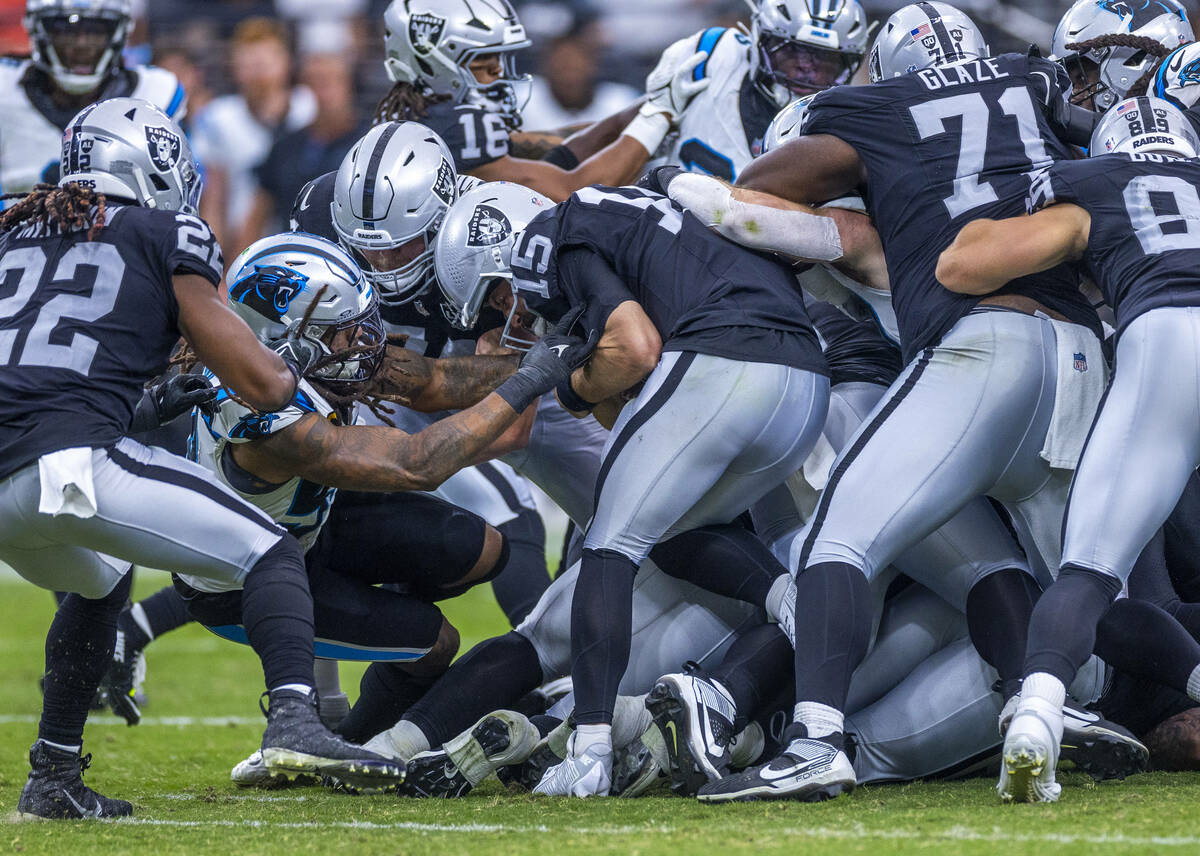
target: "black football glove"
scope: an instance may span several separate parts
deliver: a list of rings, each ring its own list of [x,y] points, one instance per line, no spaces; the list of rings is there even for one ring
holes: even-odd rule
[[[676,165],[665,165],[654,168],[641,177],[635,186],[640,188],[664,195],[668,195],[668,188],[671,181],[678,176],[687,172]]]
[[[314,343],[298,336],[290,330],[283,338],[268,342],[266,346],[281,357],[298,380],[305,376],[322,355],[319,349]]]
[[[179,374],[147,389],[136,407],[131,428],[132,433],[146,432],[167,424],[196,407],[205,405],[216,398],[218,391],[202,374]]]
[[[502,384],[496,391],[516,412],[521,412],[543,395],[569,380],[572,373],[590,358],[600,338],[599,330],[590,330],[585,339],[570,334],[570,330],[583,313],[587,305],[581,304],[566,313],[552,331],[543,336],[525,355],[516,373]]]

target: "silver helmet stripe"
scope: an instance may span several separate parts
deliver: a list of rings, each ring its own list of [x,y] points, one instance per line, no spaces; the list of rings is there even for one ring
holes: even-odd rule
[[[949,62],[966,58],[965,56],[946,28],[939,12],[929,2],[918,2],[917,5],[926,15],[942,50],[942,62]]]
[[[379,138],[369,160],[365,179],[362,204],[363,208],[363,220],[368,221],[374,221],[378,219],[374,211],[375,188],[381,164],[388,145],[400,126],[399,124],[393,123],[387,126]]]

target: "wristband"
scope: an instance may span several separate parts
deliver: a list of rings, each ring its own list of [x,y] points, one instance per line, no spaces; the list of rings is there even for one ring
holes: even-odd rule
[[[580,161],[577,155],[565,144],[559,144],[550,150],[543,156],[542,160],[559,167],[564,170],[569,171],[574,169],[579,165]]]
[[[557,397],[564,408],[574,413],[590,412],[595,408],[596,404],[583,399],[574,389],[569,378],[564,382],[559,384],[556,390]]]
[[[645,112],[645,104],[636,117],[628,124],[622,132],[622,136],[629,136],[635,140],[652,156],[660,146],[670,130],[670,121],[664,113],[658,112]]]

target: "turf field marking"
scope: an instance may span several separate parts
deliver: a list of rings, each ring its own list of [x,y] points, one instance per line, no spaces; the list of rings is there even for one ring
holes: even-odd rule
[[[944,830],[873,830],[854,825],[846,829],[823,828],[797,828],[772,830],[772,834],[805,839],[860,840],[882,839],[895,840],[924,840],[935,839],[997,843],[1025,843],[1181,847],[1200,847],[1200,836],[1153,836],[1046,834],[1009,834],[999,830],[983,831],[960,827],[951,827]],[[220,827],[224,828],[339,829],[373,831],[410,831],[436,833],[503,833],[520,834],[553,832],[554,828],[545,825],[469,824],[446,824],[411,822],[380,823],[368,821],[322,822],[318,821],[286,822],[254,820],[178,820],[147,818],[127,818],[108,822],[119,824],[188,828]],[[672,835],[687,831],[668,826],[628,825],[627,826],[571,827],[570,832],[581,835],[639,835],[649,833]]]
[[[231,725],[264,725],[265,719],[261,716],[220,716],[198,717],[181,716],[173,717],[158,717],[151,716],[142,718],[139,727],[152,726],[185,727],[207,726],[214,727],[227,727]],[[39,720],[39,716],[28,714],[0,715],[0,725],[11,724],[36,724]],[[120,726],[124,727],[128,724],[123,718],[109,715],[90,716],[87,721],[89,725]]]
[[[222,794],[215,798],[220,802],[233,801],[264,802],[268,803],[285,802],[300,802],[310,800],[310,796],[300,795],[291,795],[281,796],[242,794],[228,795]],[[177,793],[166,793],[159,796],[164,799],[176,801],[212,801],[213,797],[209,795],[204,795]]]

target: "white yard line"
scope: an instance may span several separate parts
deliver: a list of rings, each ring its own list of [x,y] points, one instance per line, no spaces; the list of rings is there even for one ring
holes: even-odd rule
[[[231,725],[259,725],[265,727],[265,719],[261,716],[219,716],[197,717],[186,716],[166,717],[157,717],[153,716],[143,717],[138,727],[166,726],[171,727],[227,727]],[[36,724],[39,720],[39,716],[28,714],[0,715],[0,725],[9,724]],[[110,715],[93,715],[88,718],[88,725],[119,726],[126,727],[126,721],[122,718]]]
[[[998,829],[977,830],[959,826],[941,830],[925,828],[918,830],[874,830],[859,826],[844,828],[772,828],[769,834],[797,839],[833,840],[937,840],[1005,843],[1118,845],[1144,847],[1200,847],[1200,836],[1144,836],[1067,834],[1049,833],[1041,834],[1007,833]],[[447,824],[412,822],[328,821],[285,822],[257,820],[179,820],[144,818],[131,818],[111,822],[122,824],[184,828],[329,829],[376,831],[411,831],[431,833],[497,833],[520,834],[553,832],[554,828],[546,825],[472,824]],[[628,825],[623,826],[573,827],[568,831],[580,835],[641,835],[648,834],[676,835],[686,830],[667,826]]]

